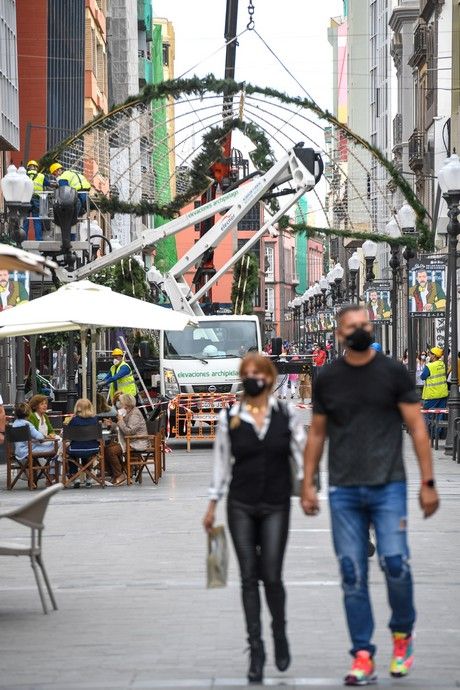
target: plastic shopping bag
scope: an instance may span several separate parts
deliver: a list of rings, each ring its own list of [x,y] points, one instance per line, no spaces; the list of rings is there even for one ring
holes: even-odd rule
[[[207,573],[207,588],[225,587],[227,583],[228,567],[228,547],[224,525],[220,525],[213,528],[208,535]]]

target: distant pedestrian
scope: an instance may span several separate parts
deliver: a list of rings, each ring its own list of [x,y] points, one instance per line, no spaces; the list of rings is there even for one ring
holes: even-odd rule
[[[413,663],[413,629],[415,614],[407,537],[407,492],[402,450],[402,421],[410,431],[421,474],[420,504],[426,518],[438,509],[438,495],[435,487],[430,444],[413,383],[405,367],[371,349],[372,330],[367,311],[355,305],[343,308],[337,315],[337,336],[346,348],[345,355],[320,372],[313,393],[313,414],[305,454],[305,475],[301,505],[307,515],[314,515],[320,510],[314,480],[327,435],[329,439],[329,499],[334,546],[340,566],[346,615],[351,639],[353,662],[345,681],[345,685],[366,685],[375,681],[375,646],[372,641],[374,625],[368,589],[368,530],[373,524],[380,565],[385,574],[392,616],[389,625],[393,639],[393,656],[389,670],[393,677],[406,677]]]
[[[216,505],[229,486],[227,507],[228,523],[240,568],[243,605],[250,648],[249,682],[262,681],[265,656],[261,625],[261,605],[259,591],[259,578],[263,582],[268,606],[271,614],[276,666],[281,671],[286,671],[291,661],[286,631],[285,591],[282,579],[283,560],[288,536],[292,479],[290,457],[294,459],[299,477],[301,471],[304,436],[303,428],[287,404],[278,401],[271,393],[276,377],[276,371],[270,359],[251,352],[241,361],[240,372],[244,392],[240,403],[236,403],[230,410],[223,410],[220,414],[214,449],[213,478],[209,492],[210,502],[204,521],[204,528],[209,531],[214,524]]]
[[[327,354],[325,350],[322,345],[316,345],[314,349],[313,356],[313,360],[314,366],[319,367],[323,367],[327,360]]]
[[[298,393],[299,381],[299,377],[300,379],[299,373],[289,373],[289,380],[291,399],[297,398]],[[290,361],[298,361],[300,356],[294,355]]]

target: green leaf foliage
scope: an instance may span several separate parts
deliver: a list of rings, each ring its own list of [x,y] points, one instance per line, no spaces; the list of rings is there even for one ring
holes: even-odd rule
[[[255,254],[251,252],[241,258],[235,265],[233,275],[233,280],[231,296],[234,314],[253,314],[253,301],[259,285],[259,263]]]

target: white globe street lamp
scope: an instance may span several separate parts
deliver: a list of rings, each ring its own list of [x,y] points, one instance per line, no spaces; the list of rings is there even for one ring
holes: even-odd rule
[[[25,168],[21,166],[18,170],[15,165],[10,165],[5,176],[1,180],[0,184],[6,205],[9,211],[9,236],[19,244],[24,240],[25,234],[22,229],[22,220],[29,209],[34,187],[32,180],[27,175]]]
[[[362,248],[364,254],[366,266],[366,282],[371,284],[375,277],[373,266],[376,258],[377,252],[377,245],[373,240],[368,239],[363,243]]]
[[[357,278],[361,262],[358,253],[354,252],[348,260],[348,266],[350,277],[350,292],[351,302],[354,303],[355,299],[357,283]]]
[[[410,234],[415,234],[416,230],[416,214],[412,207],[406,202],[400,209],[396,215],[397,220],[400,227],[403,235]]]

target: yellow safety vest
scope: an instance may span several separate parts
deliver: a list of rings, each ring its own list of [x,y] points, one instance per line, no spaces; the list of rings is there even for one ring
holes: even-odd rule
[[[44,191],[45,175],[41,173],[33,171],[30,171],[26,173],[33,182],[34,195]]]
[[[134,377],[129,366],[126,361],[122,361],[120,364],[112,365],[110,370],[111,376],[115,375],[121,367],[126,365],[130,369],[129,374],[115,381],[110,383],[109,392],[110,399],[113,400],[115,393],[120,391],[125,394],[136,396],[137,392],[137,388]]]
[[[444,363],[441,359],[434,362],[430,362],[426,365],[430,372],[430,376],[425,380],[422,395],[422,400],[427,400],[447,398],[448,396],[448,390],[446,374],[446,368]]]
[[[59,180],[67,180],[69,186],[73,188],[77,191],[88,191],[91,189],[91,185],[84,175],[73,170],[65,170],[59,178]]]

